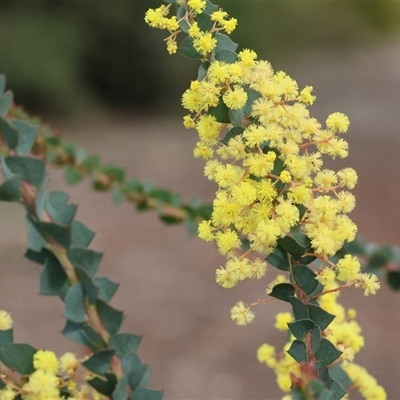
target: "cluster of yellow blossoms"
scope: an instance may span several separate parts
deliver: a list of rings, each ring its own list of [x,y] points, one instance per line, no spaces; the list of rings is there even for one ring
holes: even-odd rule
[[[59,390],[66,389],[69,393],[68,400],[96,400],[107,399],[85,383],[77,384],[84,378],[91,378],[93,374],[87,372],[87,371],[77,374],[81,363],[73,353],[68,352],[58,359],[53,351],[39,350],[34,354],[33,361],[34,372],[28,376],[17,376],[15,372],[0,364],[1,381],[6,385],[0,391],[0,400],[13,400],[18,397],[24,400],[61,400],[67,398]],[[0,330],[3,331],[11,329],[13,323],[10,314],[0,309]]]
[[[336,301],[340,292],[330,292],[320,298],[320,306],[326,311],[336,316],[327,329],[323,332],[323,336],[333,343],[342,353],[336,363],[340,365],[349,376],[353,383],[352,389],[359,391],[365,399],[372,400],[382,400],[386,399],[386,394],[384,388],[377,383],[376,379],[369,374],[366,369],[358,365],[353,362],[356,353],[358,353],[364,345],[364,339],[361,333],[361,328],[355,320],[356,316],[356,310],[352,309],[345,310],[345,308]],[[294,339],[293,335],[290,335],[290,339],[285,345],[282,352],[277,353],[274,346],[265,343],[261,345],[257,352],[257,357],[260,363],[266,364],[270,368],[274,370],[277,378],[277,383],[280,389],[285,392],[290,392],[293,377],[301,378],[301,366],[287,353]],[[291,313],[284,312],[277,315],[275,327],[281,331],[288,331],[288,324],[294,321]],[[285,278],[281,276],[281,282]]]

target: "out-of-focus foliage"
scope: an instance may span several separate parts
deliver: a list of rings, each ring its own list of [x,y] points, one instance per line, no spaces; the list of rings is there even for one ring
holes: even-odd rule
[[[0,72],[5,73],[19,103],[25,104],[28,109],[45,115],[54,114],[68,115],[98,106],[104,106],[117,110],[153,110],[163,104],[179,110],[179,95],[185,88],[185,82],[195,76],[196,66],[188,60],[181,60],[178,67],[169,60],[158,32],[149,32],[143,21],[144,11],[149,7],[158,6],[156,1],[108,2],[65,2],[53,0],[41,2],[18,2],[0,1]],[[342,47],[374,41],[391,33],[400,25],[400,3],[388,2],[362,2],[350,1],[340,2],[266,1],[258,2],[240,1],[222,0],[217,2],[232,15],[241,15],[240,24],[232,39],[238,38],[249,47],[255,49],[262,57],[273,60],[275,67],[308,51]],[[161,64],[166,72],[161,75],[158,71]],[[173,98],[174,102],[165,102],[166,98]]]

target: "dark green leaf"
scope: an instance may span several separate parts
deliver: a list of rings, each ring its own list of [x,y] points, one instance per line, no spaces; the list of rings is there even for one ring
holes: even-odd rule
[[[400,271],[388,271],[386,277],[387,277],[387,281],[390,287],[395,290],[400,290]]]
[[[325,383],[326,387],[330,387],[333,381],[330,375],[330,374],[329,370],[327,366],[322,366],[319,370],[319,378]]]
[[[146,370],[146,366],[142,364],[139,358],[136,354],[129,354],[122,358],[121,365],[122,363],[122,367],[128,378],[129,387],[133,390],[137,387],[143,376]]]
[[[189,36],[187,36],[182,42],[178,50],[182,55],[192,59],[196,59],[198,60],[203,58],[203,55],[197,52],[194,48],[193,43],[193,39]]]
[[[230,51],[235,52],[238,46],[238,44],[232,41],[227,35],[219,33],[215,33],[215,39],[217,40],[217,44],[213,52],[215,54],[221,51],[226,51],[226,50]]]
[[[18,144],[16,148],[16,152],[21,155],[29,152],[31,149],[36,139],[38,132],[38,127],[30,124],[24,121],[13,120],[12,123],[17,129],[19,133],[19,140]]]
[[[188,33],[190,26],[184,17],[186,13],[186,11],[184,7],[179,7],[177,11],[177,17],[180,29],[185,33]]]
[[[227,63],[235,63],[237,59],[237,55],[234,51],[226,50],[221,50],[223,51],[218,51],[215,55],[215,60],[216,60]]]
[[[217,121],[217,122],[224,123],[229,123],[230,121],[229,114],[229,110],[228,108],[223,101],[222,97],[220,97],[218,105],[214,107],[209,107],[208,112],[208,114],[215,117]]]
[[[20,176],[25,180],[33,185],[37,188],[39,188],[43,180],[45,172],[45,169],[43,160],[38,158],[17,156],[10,156],[5,159],[7,164],[11,171]]]
[[[103,375],[108,372],[111,361],[116,351],[107,349],[108,350],[101,350],[95,353],[89,358],[81,363],[84,367],[98,375]]]
[[[88,170],[91,171],[99,167],[100,163],[100,161],[99,156],[95,155],[93,155],[86,157],[82,162],[82,167],[83,167]]]
[[[6,79],[4,74],[0,74],[0,95],[3,95],[4,92],[6,87]]]
[[[7,330],[0,330],[0,348],[2,348],[9,344],[13,342],[14,338],[13,337],[13,329],[9,329]]]
[[[34,222],[31,217],[27,214],[26,221],[27,225],[28,241],[28,248],[36,252],[41,252],[42,248],[46,246],[46,242],[42,235],[39,232]]]
[[[115,375],[113,374],[107,373],[102,376],[106,379],[105,380],[97,378],[88,381],[89,384],[100,393],[106,396],[111,396],[111,395],[115,389],[117,383],[117,379]]]
[[[212,204],[206,204],[208,205],[204,205],[198,208],[197,207],[196,214],[200,217],[201,217],[206,220],[209,220],[211,217],[211,213],[212,215],[213,208]]]
[[[330,341],[324,338],[322,338],[321,343],[319,347],[317,352],[315,354],[319,366],[327,366],[329,365],[337,359],[342,353],[342,352],[337,349]]]
[[[102,337],[85,323],[75,323],[71,321],[67,321],[65,326],[62,332],[66,337],[75,342],[82,345],[89,347],[93,351],[106,347],[106,345]]]
[[[295,260],[301,260],[301,259],[304,254],[306,249],[297,241],[293,238],[289,236],[284,237],[278,240],[278,245],[292,255]]]
[[[351,253],[349,254],[360,255],[364,255],[365,253],[365,245],[363,241],[358,237],[357,237],[351,242],[346,242],[342,248],[344,254]]]
[[[333,380],[332,385],[331,383],[330,389],[334,394],[332,398],[331,396],[331,400],[339,400],[343,398],[346,394],[346,392],[340,385],[336,380]]]
[[[235,110],[231,110],[231,109],[228,111],[229,119],[233,126],[237,127],[241,127],[243,124],[244,111],[244,107],[240,108],[242,109]]]
[[[320,307],[320,306],[309,304],[308,307],[310,319],[317,325],[320,327],[321,331],[322,331],[328,327],[335,317],[335,316],[329,313]]]
[[[14,150],[17,146],[19,138],[19,135],[17,130],[9,121],[4,118],[0,116],[0,132],[1,134],[4,138],[6,142],[8,147],[10,150]]]
[[[248,98],[244,110],[245,115],[249,115],[251,114],[252,106],[253,102],[257,99],[261,97],[261,94],[255,90],[254,89],[246,88],[245,91],[247,92]]]
[[[83,174],[74,167],[70,166],[69,166],[65,169],[64,178],[65,182],[69,185],[73,185],[79,183],[83,178]]]
[[[68,278],[66,273],[64,269],[58,260],[55,256],[50,256],[52,257],[48,257],[46,261],[40,277],[40,295],[55,295],[64,298],[69,286],[68,283]]]
[[[312,350],[314,354],[316,353],[321,343],[322,338],[321,331],[318,325],[314,325],[311,336],[312,344]]]
[[[204,11],[206,14],[210,15],[216,11],[218,10],[219,6],[215,5],[208,0],[206,0],[206,7]]]
[[[269,296],[277,298],[281,300],[286,301],[288,302],[290,297],[294,295],[295,291],[295,289],[292,284],[286,283],[281,283],[274,286]]]
[[[213,26],[214,22],[211,19],[210,15],[209,15],[205,13],[201,13],[196,16],[196,20],[201,31],[206,32],[210,31]]]
[[[121,334],[117,334],[111,337],[110,342],[110,346],[115,350],[118,357],[121,358],[132,353],[136,352],[141,340],[141,336],[139,336],[127,333],[123,333]]]
[[[81,284],[77,283],[69,288],[66,294],[65,299],[65,306],[63,314],[67,320],[77,323],[81,323],[85,322],[85,314],[84,293]]]
[[[100,262],[102,258],[103,254],[90,249],[75,247],[70,247],[67,251],[69,259],[74,265],[82,268],[88,272],[92,276],[96,273]]]
[[[91,242],[95,235],[95,233],[88,228],[82,223],[78,221],[74,220],[71,224],[71,233],[72,241],[71,245],[77,247],[81,246],[83,247],[87,247]]]
[[[98,297],[102,300],[106,302],[108,302],[113,296],[118,288],[119,284],[113,282],[107,278],[103,277],[96,277],[94,280],[99,289]]]
[[[21,374],[30,374],[34,372],[33,361],[33,357],[37,350],[28,344],[11,343],[0,350],[0,361],[10,368],[15,370]]]
[[[371,254],[368,259],[368,267],[366,268],[379,268],[387,264],[392,258],[393,257],[393,253],[392,249],[388,246],[383,246]]]
[[[161,400],[164,392],[143,388],[138,387],[134,392],[130,395],[129,400]]]
[[[49,236],[66,249],[70,245],[71,241],[71,235],[70,228],[58,225],[54,223],[42,222],[38,222],[36,226],[43,236]]]
[[[52,256],[52,253],[45,249],[43,249],[39,252],[34,251],[28,248],[25,253],[24,256],[28,259],[32,261],[41,265],[45,263],[48,258]]]
[[[314,323],[309,319],[305,319],[301,320],[298,320],[294,322],[290,323],[288,323],[289,330],[291,331],[293,335],[296,339],[303,340],[307,334],[308,333],[313,330],[314,326]]]
[[[209,68],[210,64],[210,62],[208,61],[204,61],[200,66],[198,72],[197,80],[200,81],[201,81],[206,77],[208,68]]]
[[[267,257],[266,261],[276,268],[280,270],[287,271],[289,271],[290,267],[290,258],[288,252],[281,247],[277,246],[274,252]]]
[[[111,396],[113,400],[126,400],[128,395],[128,380],[127,375],[124,375],[117,383],[117,384],[114,391]]]
[[[20,177],[16,176],[14,176],[14,177],[2,183],[0,187],[0,201],[15,202],[20,201],[21,197],[21,184]]]
[[[115,166],[111,164],[106,164],[103,169],[103,173],[107,175],[113,176],[117,182],[121,182],[120,183],[124,181],[125,172],[121,168],[115,167]]]
[[[330,376],[335,380],[346,390],[347,390],[354,384],[348,375],[339,365],[335,364],[330,369]]]
[[[290,297],[289,300],[292,306],[293,310],[293,314],[295,318],[295,320],[309,319],[309,315],[307,305],[305,304],[299,299],[295,297]]]
[[[315,279],[316,275],[315,272],[306,266],[302,265],[297,265],[294,271],[295,279],[298,285],[303,289],[306,294],[309,294],[313,292],[316,288],[319,282]]]
[[[49,194],[46,208],[48,212],[52,218],[55,223],[62,225],[69,225],[74,217],[77,208],[76,205],[68,204],[68,197],[67,193],[59,191],[54,191]]]
[[[76,267],[75,269],[80,279],[84,293],[86,296],[89,303],[90,304],[95,304],[97,297],[99,289],[98,288],[93,281],[90,275],[83,269],[79,267]]]
[[[97,300],[97,307],[99,315],[104,325],[108,332],[112,335],[116,334],[120,327],[122,323],[123,319],[123,312],[115,309],[102,300]]]
[[[8,91],[2,95],[0,99],[0,116],[5,117],[7,114],[12,104],[13,100],[13,93],[10,91]]]
[[[287,352],[290,356],[294,358],[299,363],[308,361],[307,360],[306,353],[306,348],[305,343],[297,339],[292,342],[291,346]]]
[[[243,133],[245,128],[236,126],[237,127],[234,127],[226,133],[225,137],[220,141],[226,145],[229,143],[230,139],[231,139]]]

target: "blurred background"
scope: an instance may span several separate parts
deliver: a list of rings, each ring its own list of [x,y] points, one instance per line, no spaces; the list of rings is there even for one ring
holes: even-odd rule
[[[164,33],[147,27],[143,21],[145,9],[160,6],[158,1],[106,2],[102,1],[80,2],[50,1],[14,2],[0,1],[0,72],[6,74],[8,85],[14,92],[16,101],[31,113],[40,115],[57,128],[65,139],[78,141],[91,153],[100,154],[102,160],[125,168],[128,177],[154,181],[157,185],[182,193],[186,200],[197,197],[210,202],[216,188],[202,176],[203,162],[191,158],[196,134],[181,127],[180,95],[196,76],[198,63],[179,56],[168,56],[163,43]],[[214,271],[223,261],[213,246],[188,237],[183,226],[166,227],[151,213],[136,213],[128,203],[115,207],[109,194],[94,193],[88,182],[66,189],[61,171],[52,170],[53,189],[69,190],[72,202],[79,204],[78,219],[97,232],[92,248],[105,252],[100,273],[122,284],[112,304],[127,313],[123,331],[144,335],[138,354],[153,368],[152,387],[163,389],[167,400],[232,400],[279,399],[281,395],[275,384],[273,373],[255,360],[256,349],[265,341],[280,347],[285,338],[273,328],[275,312],[285,310],[284,305],[274,304],[258,308],[256,321],[246,328],[235,326],[229,318],[229,308],[239,300],[250,302],[261,297],[274,272],[270,270],[268,279],[258,282],[245,282],[228,292],[220,288],[214,282]],[[232,37],[241,46],[254,49],[260,57],[268,59],[276,70],[282,69],[298,81],[300,86],[314,85],[317,101],[310,111],[323,122],[330,112],[339,111],[349,114],[351,125],[347,138],[350,144],[349,159],[327,164],[335,169],[350,165],[358,170],[360,178],[355,193],[359,203],[352,215],[363,238],[377,243],[400,244],[399,186],[400,176],[400,2],[321,1],[220,1],[221,6],[240,22]],[[38,296],[40,270],[23,258],[26,245],[23,211],[16,205],[0,204],[0,215],[3,233],[0,237],[1,278],[0,283],[0,308],[10,310],[15,320],[16,340],[29,343],[39,348],[53,348],[59,354],[71,350],[82,354],[82,350],[58,334],[63,328],[62,302]],[[400,362],[396,345],[400,326],[400,293],[391,292],[383,282],[381,291],[375,297],[363,298],[362,292],[351,289],[341,295],[344,305],[357,308],[367,345],[356,358],[387,388],[389,400],[400,400]]]

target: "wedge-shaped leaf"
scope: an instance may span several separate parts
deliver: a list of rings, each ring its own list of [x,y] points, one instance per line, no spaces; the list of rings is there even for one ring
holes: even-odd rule
[[[211,19],[210,15],[209,15],[205,13],[201,13],[196,16],[196,20],[199,26],[200,30],[204,32],[208,32],[213,27],[214,23]]]
[[[305,248],[293,238],[289,236],[284,237],[278,240],[278,245],[285,250],[291,255],[292,255],[295,260],[301,260],[301,259],[305,252]]]
[[[315,291],[313,291],[307,295],[308,298],[312,298],[320,294],[324,291],[324,286],[322,284],[318,283],[314,290]]]
[[[228,108],[223,101],[222,97],[221,95],[218,105],[214,107],[210,107],[208,111],[208,113],[216,118],[217,122],[224,123],[230,123],[229,110]]]
[[[103,168],[102,172],[105,174],[113,176],[113,177],[116,181],[121,183],[122,182],[124,181],[125,174],[124,170],[111,164],[106,164]]]
[[[311,334],[312,346],[312,350],[314,354],[316,353],[321,343],[322,337],[321,331],[318,325],[314,325],[314,327]]]
[[[185,18],[186,9],[185,8],[180,6],[177,11],[177,17],[180,29],[185,33],[188,33],[190,26]]]
[[[215,53],[215,60],[227,63],[235,63],[237,59],[238,56],[237,55],[234,51],[228,50],[222,50]]]
[[[315,290],[319,283],[316,279],[316,273],[306,266],[299,264],[301,265],[297,265],[294,271],[295,279],[298,285],[303,289],[306,294],[310,294],[311,293]]]
[[[3,94],[3,91],[0,99],[0,116],[5,117],[7,114],[12,104],[13,98],[13,94],[11,91],[7,91],[7,92]]]
[[[308,393],[312,394],[314,399],[319,400],[332,400],[334,395],[333,391],[327,388],[323,382],[319,380],[313,380],[309,383],[308,388],[309,388]]]
[[[0,330],[0,349],[13,342],[13,329],[9,329],[7,330]]]
[[[89,384],[100,393],[106,396],[110,397],[115,389],[117,383],[117,379],[115,375],[116,374],[107,373],[103,375],[102,379],[98,378],[95,378],[88,381]]]
[[[129,387],[133,390],[137,387],[143,376],[146,370],[146,366],[142,364],[139,358],[136,354],[130,354],[123,357],[121,361],[122,367],[128,378],[128,383]]]
[[[241,127],[243,124],[244,111],[244,107],[240,108],[242,109],[235,110],[231,110],[231,108],[228,113],[230,122],[231,122],[233,126],[237,127]]]
[[[287,353],[295,359],[298,363],[305,362],[307,361],[306,351],[306,347],[304,342],[301,341],[296,339],[292,342],[291,346],[287,352]]]
[[[226,133],[225,137],[222,140],[222,144],[223,142],[226,146],[230,140],[231,139],[243,133],[244,132],[244,128],[242,127],[236,126],[234,127]]]
[[[101,350],[96,352],[89,358],[81,363],[84,367],[98,375],[103,375],[108,372],[111,361],[116,351],[107,349],[108,350]]]
[[[95,283],[99,289],[98,296],[102,301],[108,302],[113,296],[118,288],[119,284],[113,282],[107,278],[103,277],[97,277],[94,279]]]
[[[45,263],[47,259],[53,255],[49,250],[43,249],[39,252],[36,252],[28,248],[25,253],[24,256],[28,259],[32,261],[41,265]]]
[[[86,321],[85,315],[85,311],[84,294],[81,283],[76,283],[68,289],[65,298],[65,305],[63,314],[67,320],[77,323],[82,323]]]
[[[95,235],[95,233],[88,228],[82,223],[78,221],[74,220],[71,224],[71,234],[72,240],[71,245],[75,247],[86,247],[90,244],[93,239]]]
[[[24,121],[12,120],[12,124],[16,127],[19,133],[19,140],[18,144],[16,148],[16,152],[21,155],[28,153],[31,149],[36,139],[38,132],[38,127],[30,124]]]
[[[330,372],[327,366],[323,366],[319,368],[319,378],[325,383],[326,387],[330,387],[333,381],[333,380],[330,375]]]
[[[346,394],[346,392],[336,380],[333,380],[332,385],[331,383],[330,389],[334,394],[330,400],[339,400],[343,398]]]
[[[206,77],[208,68],[209,68],[210,64],[210,62],[208,61],[204,61],[200,66],[198,72],[197,80],[200,81],[201,81]]]
[[[249,115],[251,114],[252,106],[253,102],[257,99],[261,97],[261,94],[255,90],[254,89],[246,88],[245,90],[248,96],[248,99],[245,105],[244,111],[245,115]]]
[[[82,162],[81,165],[88,170],[91,171],[99,167],[100,165],[100,159],[98,155],[89,155],[91,156],[87,156]]]
[[[286,250],[279,246],[277,246],[274,252],[267,257],[266,261],[276,268],[280,270],[287,271],[289,271],[290,267],[290,258],[289,254]]]
[[[83,175],[79,170],[74,167],[70,166],[68,166],[65,170],[64,174],[64,178],[65,182],[69,185],[73,185],[78,183],[82,180],[84,176]]]
[[[315,305],[309,304],[308,307],[310,319],[317,325],[320,327],[321,331],[322,331],[328,327],[335,317],[335,316],[329,313],[320,307]]]
[[[89,304],[95,304],[99,290],[97,286],[90,275],[82,268],[78,267],[75,268],[75,269],[80,279],[81,283],[84,293],[88,300]]]
[[[298,320],[294,322],[288,324],[289,329],[293,335],[296,339],[303,340],[308,333],[312,331],[314,327],[314,323],[309,319],[304,319],[302,320]]]
[[[76,247],[70,247],[67,252],[69,259],[74,265],[82,268],[86,271],[92,276],[96,273],[103,254],[89,249]]]
[[[135,353],[139,345],[141,340],[141,336],[134,335],[129,333],[123,333],[121,334],[117,334],[111,337],[110,342],[110,346],[115,350],[118,357],[121,358],[127,355]]]
[[[75,342],[82,345],[89,347],[93,351],[94,351],[107,347],[102,337],[85,323],[75,323],[71,321],[67,321],[65,326],[62,332],[66,337]]]
[[[41,233],[39,232],[35,223],[29,215],[27,214],[26,220],[27,226],[28,241],[28,245],[29,249],[39,253],[42,249],[47,244]]]
[[[0,132],[1,134],[4,138],[8,147],[10,150],[14,150],[17,146],[19,138],[19,135],[17,129],[6,119],[1,116],[0,117]]]
[[[122,323],[123,319],[123,312],[115,309],[102,300],[97,300],[97,309],[100,317],[104,325],[108,332],[112,335],[116,334],[120,327]]]
[[[279,299],[288,302],[290,297],[294,295],[295,291],[295,289],[292,284],[286,283],[281,283],[274,286],[269,296],[271,296]]]
[[[111,397],[114,400],[126,400],[129,394],[128,393],[128,379],[126,374],[119,379],[119,380]]]
[[[186,36],[186,37],[182,42],[178,50],[182,55],[192,59],[202,59],[203,55],[198,52],[194,49],[193,40],[190,36]]]
[[[206,0],[206,7],[204,11],[206,14],[210,15],[216,11],[218,10],[219,6],[215,5],[208,0]]]
[[[293,296],[289,298],[289,302],[291,303],[295,320],[298,320],[309,319],[309,315],[307,305],[305,304],[299,299]]]
[[[330,376],[335,380],[346,390],[348,390],[353,384],[353,382],[345,371],[338,365],[334,365],[330,368],[329,373],[330,371]]]
[[[139,387],[130,395],[129,400],[161,400],[163,396],[163,392],[162,391],[158,391]]]
[[[52,218],[57,224],[64,225],[69,225],[73,219],[77,209],[76,205],[68,204],[68,197],[67,193],[59,191],[53,191],[48,195],[46,209]]]
[[[226,50],[235,52],[237,50],[238,44],[232,41],[229,36],[220,33],[216,33],[215,36],[216,41],[217,39],[217,44],[213,52],[215,54],[221,51],[226,51]]]
[[[20,177],[16,176],[14,176],[1,184],[0,189],[0,201],[15,202],[20,201],[21,197],[21,182]]]
[[[8,367],[15,370],[21,374],[30,374],[34,372],[33,361],[33,357],[37,350],[28,344],[10,343],[0,350],[0,361],[4,363]]]
[[[36,227],[44,237],[48,236],[55,240],[58,243],[65,248],[69,247],[71,243],[71,232],[69,227],[61,226],[54,223],[42,222],[36,223]]]
[[[11,171],[33,185],[37,188],[39,188],[43,180],[45,172],[45,169],[43,160],[38,158],[18,156],[8,156],[5,161]]]
[[[6,162],[6,157],[0,156],[2,171],[4,176],[7,180],[12,178],[13,176],[14,178],[14,173],[11,171]]]
[[[342,352],[337,349],[330,341],[324,338],[323,338],[317,352],[315,354],[318,364],[319,367],[323,366],[327,366],[329,365],[337,359],[342,353]]]
[[[46,261],[40,277],[40,295],[55,295],[64,298],[69,286],[68,283],[68,278],[66,273],[64,269],[56,257],[52,256],[49,256]]]

